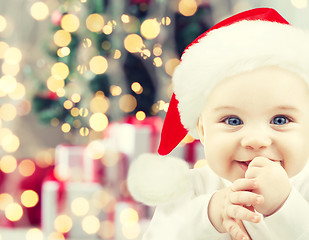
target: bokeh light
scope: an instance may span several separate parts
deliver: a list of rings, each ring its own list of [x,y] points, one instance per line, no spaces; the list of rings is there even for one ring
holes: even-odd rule
[[[89,113],[89,110],[86,108],[80,108],[79,113],[81,117],[87,117]]]
[[[59,79],[52,76],[50,77],[49,77],[46,83],[48,89],[53,92],[56,92],[63,88],[65,86],[65,82],[64,79]]]
[[[54,64],[51,69],[51,74],[54,78],[59,80],[67,78],[67,77],[69,74],[69,68],[65,63],[61,62],[58,62]]]
[[[100,222],[98,218],[96,216],[90,215],[91,216],[86,216],[82,221],[82,228],[86,233],[90,234],[94,234],[98,232],[100,228]]]
[[[72,116],[75,117],[79,116],[79,109],[76,107],[75,107],[70,110],[72,111],[70,111]]]
[[[59,48],[57,51],[57,55],[60,57],[64,57],[68,56],[71,52],[70,48],[66,47],[61,47],[63,48]]]
[[[197,10],[197,4],[196,0],[182,0],[179,2],[178,9],[179,11],[182,15],[187,16],[191,16],[195,14]]]
[[[53,154],[53,149],[49,149],[45,150],[42,150],[37,153],[35,157],[35,161],[38,166],[42,168],[44,168],[50,166],[54,164],[53,158],[54,152]]]
[[[121,17],[121,21],[124,23],[129,23],[130,22],[130,18],[129,15],[126,14],[122,14]]]
[[[53,40],[54,38],[54,42],[57,46],[61,47],[65,47],[65,46],[69,45],[72,39],[71,34],[68,32],[64,30],[58,30],[54,35]]]
[[[17,112],[16,108],[13,104],[9,103],[6,103],[2,105],[0,109],[0,118],[5,121],[10,121],[14,120],[17,114]]]
[[[89,155],[92,159],[98,159],[102,158],[105,152],[105,149],[106,147],[102,141],[98,140],[94,140],[89,143],[86,150]]]
[[[71,109],[73,106],[73,102],[70,100],[66,100],[63,104],[64,108],[67,109]]]
[[[126,94],[122,96],[121,97],[119,101],[119,103],[120,109],[124,112],[131,112],[135,110],[133,109],[135,109],[137,105],[137,101],[135,97],[129,94]]]
[[[17,48],[16,47],[13,47],[9,48],[5,51],[4,56],[4,60],[9,63],[14,63],[12,64],[19,63],[22,59],[22,55],[21,51]]]
[[[75,94],[72,94],[71,98],[72,102],[76,103],[80,102],[81,98],[81,95],[77,93],[73,93]]]
[[[73,14],[67,14],[63,16],[61,20],[61,26],[65,31],[69,32],[73,32],[77,31],[80,25],[80,22],[78,17]]]
[[[19,138],[15,135],[14,134],[10,134],[3,137],[1,143],[3,150],[9,153],[15,152],[19,147],[20,146],[20,142]]]
[[[153,61],[153,64],[157,67],[161,67],[163,64],[162,59],[159,57],[155,57]]]
[[[96,95],[90,102],[90,109],[93,113],[100,112],[105,114],[109,107],[109,100],[108,98],[104,96]]]
[[[142,23],[140,28],[142,36],[146,39],[153,39],[157,37],[159,35],[160,31],[160,23],[156,20],[158,19],[147,19]]]
[[[90,132],[88,128],[86,127],[81,127],[80,130],[80,135],[83,136],[88,136]]]
[[[5,75],[0,78],[0,87],[3,92],[8,93],[13,93],[11,92],[15,91],[16,87],[17,87],[17,83],[16,78],[12,77],[14,76]]]
[[[170,76],[173,76],[174,71],[177,66],[178,66],[180,62],[179,59],[175,58],[172,58],[168,60],[165,65],[165,69],[166,73]]]
[[[5,209],[5,215],[8,220],[15,222],[20,220],[23,215],[23,210],[21,206],[17,203],[10,203]]]
[[[116,49],[114,53],[113,59],[114,58],[115,59],[119,59],[121,56],[121,51],[117,49]]]
[[[153,49],[153,54],[156,56],[161,56],[163,51],[162,48],[161,44],[155,44],[154,48]]]
[[[39,1],[34,3],[33,3],[31,7],[30,12],[31,15],[35,20],[40,21],[44,20],[48,17],[49,13],[49,9],[47,5],[43,2]]]
[[[102,74],[106,71],[108,67],[108,63],[105,57],[101,56],[95,56],[90,60],[89,65],[90,69],[93,73],[98,74]]]
[[[124,40],[124,46],[126,50],[132,53],[140,52],[145,46],[143,42],[143,40],[140,35],[134,34],[129,34]]]
[[[71,209],[74,215],[75,214],[77,216],[82,216],[87,214],[90,208],[88,200],[82,197],[78,197],[73,200],[71,204]]]
[[[36,168],[34,162],[32,160],[28,159],[25,159],[21,161],[18,166],[18,170],[21,175],[25,177],[31,176],[35,171]]]
[[[73,127],[76,128],[80,128],[82,124],[80,120],[79,119],[75,119],[72,124]]]
[[[146,114],[142,111],[138,111],[136,114],[136,119],[140,121],[144,120],[146,118]]]
[[[92,114],[89,120],[90,127],[95,131],[99,132],[105,130],[108,125],[108,119],[106,115],[102,113],[98,112],[100,113],[96,113]]]
[[[167,16],[165,17],[163,17],[161,21],[162,24],[168,26],[171,24],[171,19]]]
[[[85,65],[81,64],[79,64],[76,69],[80,74],[84,74],[88,69],[89,68]]]
[[[141,83],[135,82],[131,84],[131,89],[137,94],[141,94],[143,91],[143,87],[139,84]]]
[[[70,132],[71,128],[71,125],[68,123],[63,123],[61,127],[61,130],[65,133],[66,133]]]
[[[67,215],[63,214],[62,215],[58,215],[55,220],[54,223],[55,230],[59,232],[60,233],[66,233],[70,231],[72,227],[73,223],[71,218]]]
[[[112,85],[110,88],[111,95],[113,96],[117,96],[121,95],[122,91],[122,90],[120,86]]]
[[[21,195],[21,203],[26,207],[31,208],[29,207],[34,207],[38,202],[39,201],[39,197],[38,195],[35,191],[31,190],[25,190]]]
[[[88,29],[89,30],[93,32],[97,32],[101,31],[104,25],[104,20],[102,16],[96,13],[89,15],[86,20],[86,25]]]
[[[43,234],[41,230],[37,228],[32,228],[28,230],[26,234],[26,240],[42,240],[44,239]]]
[[[20,69],[20,65],[17,63],[12,63],[4,62],[1,67],[1,69],[4,75],[16,76],[19,73]]]
[[[132,208],[127,208],[123,210],[122,211],[120,214],[120,220],[121,224],[136,223],[138,222],[139,218],[138,214],[136,210]]]
[[[86,48],[90,48],[92,45],[92,40],[89,38],[84,38],[82,44],[83,47]]]
[[[21,83],[17,82],[16,86],[14,90],[15,91],[13,91],[8,94],[11,99],[14,100],[19,100],[23,98],[25,96],[26,92],[25,86]]]
[[[0,161],[0,168],[2,172],[7,173],[11,173],[15,171],[17,166],[17,162],[15,157],[11,155],[6,155],[2,156],[2,157]]]
[[[107,22],[109,23],[105,25],[102,30],[104,34],[109,35],[113,32],[113,26],[111,22]]]

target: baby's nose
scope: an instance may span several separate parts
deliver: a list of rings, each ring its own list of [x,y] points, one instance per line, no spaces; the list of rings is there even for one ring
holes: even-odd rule
[[[262,131],[254,131],[247,134],[241,139],[241,146],[248,149],[252,149],[256,150],[264,148],[266,148],[272,144],[272,141],[270,137],[265,133],[261,130]]]

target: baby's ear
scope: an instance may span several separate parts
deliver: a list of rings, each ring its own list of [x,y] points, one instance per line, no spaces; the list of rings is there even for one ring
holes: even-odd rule
[[[204,146],[204,129],[203,122],[200,116],[197,123],[197,129],[200,140],[200,141]]]

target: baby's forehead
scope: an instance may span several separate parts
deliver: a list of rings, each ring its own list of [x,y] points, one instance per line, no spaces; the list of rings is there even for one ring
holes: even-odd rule
[[[274,66],[268,66],[264,67],[258,68],[251,71],[240,73],[224,79],[214,86],[207,99],[206,104],[211,104],[214,106],[219,104],[224,106],[241,105],[248,103],[253,105],[262,105],[263,102],[266,105],[271,105],[273,101],[281,105],[288,105],[293,104],[297,105],[302,104],[305,102],[309,103],[309,90],[307,81],[301,76],[289,70]]]

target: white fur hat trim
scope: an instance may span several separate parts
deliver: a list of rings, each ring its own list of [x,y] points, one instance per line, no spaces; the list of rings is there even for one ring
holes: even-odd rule
[[[188,164],[184,161],[180,159],[172,157],[164,157],[153,154],[141,154],[130,166],[127,180],[128,184],[128,189],[135,200],[150,206],[154,206],[171,202],[181,197],[192,189],[190,173]]]
[[[303,78],[309,83],[309,32],[297,28],[293,26],[279,23],[259,20],[251,21],[244,20],[233,24],[226,27],[222,27],[211,31],[197,43],[186,50],[182,57],[182,61],[176,69],[173,76],[174,91],[179,102],[178,106],[181,117],[181,122],[193,137],[198,138],[196,130],[196,125],[199,117],[205,105],[208,96],[217,83],[225,78],[261,67],[266,66],[278,66],[299,74]]]

